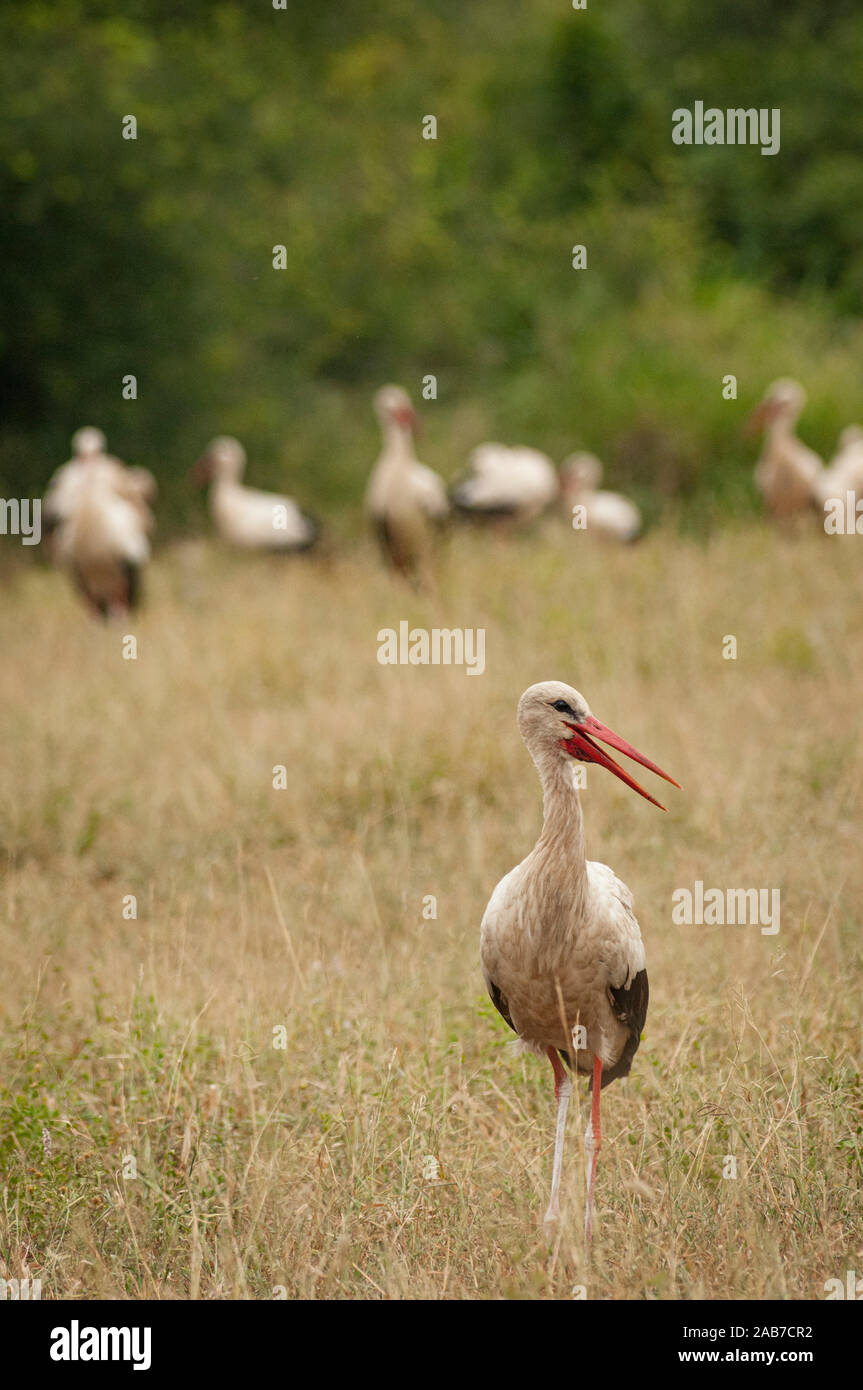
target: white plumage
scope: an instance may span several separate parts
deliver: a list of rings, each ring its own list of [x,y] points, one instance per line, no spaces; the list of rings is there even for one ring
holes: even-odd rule
[[[149,504],[155,499],[157,489],[154,477],[147,469],[127,466],[106,452],[106,440],[103,432],[93,427],[84,427],[76,432],[72,439],[73,457],[56,470],[49,482],[43,501],[42,517],[49,533],[73,512],[85,486],[97,479],[108,489],[125,498],[138,508],[144,528],[151,531],[154,523]]]
[[[496,443],[486,443],[476,447],[470,455],[468,476],[453,489],[451,496],[453,504],[458,510],[479,517],[509,517],[522,522],[534,519],[557,499],[559,492],[557,472],[551,460],[538,450],[525,446],[509,446]]]
[[[289,552],[309,549],[318,538],[319,528],[315,520],[303,511],[292,498],[248,487],[241,482],[246,464],[246,452],[234,437],[220,436],[211,441],[195,468],[196,480],[210,483],[209,508],[216,529],[224,540],[240,548]]]

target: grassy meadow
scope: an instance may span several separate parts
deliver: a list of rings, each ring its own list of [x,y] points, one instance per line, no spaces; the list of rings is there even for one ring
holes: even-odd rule
[[[127,630],[91,623],[60,576],[34,563],[2,571],[0,713],[3,729],[0,1035],[0,1274],[42,1278],[42,1298],[571,1298],[579,1285],[591,1299],[823,1298],[825,1281],[862,1267],[860,1042],[863,872],[860,848],[863,586],[858,539],[781,535],[749,520],[702,538],[659,527],[631,550],[600,548],[554,519],[520,537],[453,533],[442,553],[438,596],[416,595],[395,583],[360,537],[294,563],[236,556],[203,539],[167,546],[151,565],[146,607]],[[478,963],[478,925],[494,883],[531,849],[542,821],[539,785],[514,721],[517,698],[530,682],[562,678],[584,691],[596,714],[679,779],[682,792],[644,777],[668,807],[666,816],[593,767],[584,796],[589,855],[609,863],[632,889],[647,949],[652,1005],[631,1077],[605,1090],[593,1257],[584,1256],[580,1106],[571,1107],[560,1232],[550,1245],[542,1230],[555,1130],[550,1066],[518,1052],[485,994]],[[485,627],[487,671],[379,665],[376,633],[405,619],[414,626]],[[781,931],[672,924],[671,893],[700,879],[708,886],[780,888]],[[137,660],[122,659],[124,632],[137,636]],[[737,660],[722,659],[725,636],[737,637]],[[722,1177],[727,1154],[737,1158],[737,1178]],[[287,768],[287,787],[273,789],[275,766]]]

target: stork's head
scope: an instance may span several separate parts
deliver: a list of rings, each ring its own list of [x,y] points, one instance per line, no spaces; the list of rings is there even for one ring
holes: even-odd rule
[[[396,426],[401,430],[416,431],[417,425],[417,416],[409,397],[403,389],[394,385],[388,385],[379,389],[374,398],[374,408],[384,430]]]
[[[801,384],[791,378],[783,378],[775,381],[768,387],[763,399],[750,416],[746,425],[746,433],[750,436],[778,421],[791,425],[795,423],[806,404],[807,396]]]
[[[596,744],[597,739],[622,753],[675,786],[680,785],[659,767],[594,717],[584,697],[573,688],[561,682],[551,681],[533,685],[526,690],[519,701],[517,718],[521,734],[538,767],[554,758],[592,763],[605,768],[660,809],[665,809],[609,755]]]
[[[106,437],[102,431],[94,427],[81,427],[72,437],[71,444],[74,456],[82,460],[95,458],[103,454],[106,448]]]
[[[585,452],[577,452],[565,458],[560,467],[560,482],[565,497],[576,496],[583,493],[595,491],[601,484],[603,471],[601,462],[595,455]]]
[[[239,441],[229,436],[220,436],[211,441],[205,451],[192,468],[190,476],[199,487],[213,480],[238,482],[242,477],[246,463],[246,453]]]

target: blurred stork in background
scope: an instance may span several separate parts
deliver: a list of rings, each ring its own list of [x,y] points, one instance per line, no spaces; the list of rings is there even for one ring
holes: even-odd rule
[[[156,480],[149,470],[139,467],[128,467],[115,457],[107,453],[107,442],[103,431],[87,425],[76,431],[72,438],[73,457],[54,472],[46,490],[42,507],[42,526],[49,550],[53,552],[53,538],[59,525],[73,514],[84,490],[90,491],[97,480],[108,490],[123,498],[136,508],[145,531],[149,533],[155,528],[151,505],[157,494]]]
[[[628,543],[638,538],[642,529],[641,513],[635,504],[621,494],[600,489],[603,469],[599,459],[591,453],[578,452],[565,459],[560,468],[560,488],[562,498],[572,518],[575,529],[584,529],[588,535],[594,535],[606,540]],[[581,508],[581,514],[576,515],[574,508]],[[583,525],[575,525],[579,520]]]
[[[246,464],[246,453],[239,441],[229,436],[221,436],[213,439],[192,469],[192,479],[200,486],[209,484],[209,510],[217,531],[223,539],[235,546],[252,550],[266,550],[287,553],[307,550],[314,545],[320,534],[320,525],[291,498],[247,487],[242,482]]]
[[[476,447],[468,458],[468,475],[451,490],[450,497],[456,511],[479,520],[507,519],[517,523],[525,523],[534,519],[554,503],[559,494],[559,484],[556,470],[552,460],[538,450],[525,446],[508,446],[496,443],[485,443]]]
[[[365,501],[366,510],[387,559],[397,573],[425,587],[431,587],[432,524],[445,521],[450,512],[445,485],[440,475],[417,460],[414,443],[417,421],[416,413],[406,392],[398,386],[389,385],[379,389],[374,398],[374,407],[381,425],[383,447],[369,479]]]
[[[90,425],[77,431],[72,440],[73,457],[57,470],[50,481],[43,503],[43,532],[50,553],[57,567],[65,570],[91,610],[103,618],[123,616],[136,607],[140,598],[142,570],[151,555],[148,536],[155,526],[150,504],[156,493],[155,478],[146,468],[129,468],[108,453],[104,433]]]
[[[756,486],[770,515],[778,521],[789,521],[809,511],[816,500],[824,468],[821,458],[797,438],[794,428],[807,400],[805,389],[793,379],[784,378],[775,381],[769,386],[762,401],[751,414],[745,430],[751,435],[763,429],[765,438],[762,451],[754,472]]]

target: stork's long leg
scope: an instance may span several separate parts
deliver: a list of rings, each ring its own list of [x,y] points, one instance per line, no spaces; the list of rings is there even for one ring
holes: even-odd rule
[[[554,1071],[555,1083],[555,1096],[557,1103],[557,1120],[551,1194],[549,1204],[544,1218],[546,1227],[552,1226],[559,1218],[559,1191],[567,1111],[572,1089],[572,1084],[555,1048],[549,1047],[547,1052]]]
[[[587,1195],[585,1213],[585,1239],[589,1247],[592,1237],[593,1209],[593,1194],[598,1155],[601,1148],[600,1099],[602,1072],[602,1063],[599,1055],[594,1055],[594,1061],[591,1115],[585,1135],[585,1148],[588,1172]]]

